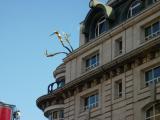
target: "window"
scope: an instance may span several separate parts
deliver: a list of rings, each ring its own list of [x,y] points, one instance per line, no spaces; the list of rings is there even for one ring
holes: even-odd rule
[[[133,1],[129,9],[128,18],[133,16],[137,14],[141,9],[141,1],[140,0],[136,0],[134,1]]]
[[[52,115],[53,120],[57,119],[58,117],[58,112],[53,112]]]
[[[115,82],[115,98],[118,99],[116,98],[121,98],[122,96],[122,80],[119,80]]]
[[[115,56],[117,56],[121,54],[122,54],[123,45],[122,44],[122,38],[119,38],[119,39],[115,41]]]
[[[62,109],[61,111],[59,111],[51,112],[50,117],[49,115],[49,120],[64,120],[64,113]]]
[[[104,17],[103,17],[99,19],[96,25],[95,32],[95,37],[96,37],[103,33],[107,30],[106,18]]]
[[[153,83],[156,82],[154,83],[160,82],[160,66],[155,68],[154,68],[145,72],[145,81],[147,87],[148,85]]]
[[[65,81],[64,80],[60,80],[62,81],[56,83],[58,84],[57,88],[60,88],[64,86],[65,85]]]
[[[145,120],[160,120],[160,103],[159,103],[152,105],[145,113]]]
[[[94,68],[99,65],[99,54],[98,53],[92,56],[87,59],[86,59],[85,63],[86,61],[86,71],[87,71]]]
[[[62,109],[59,114],[59,118],[61,119],[58,120],[64,120],[64,111]]]
[[[94,94],[94,95],[89,96],[84,99],[84,102],[85,110],[90,109],[92,109],[98,106],[98,94]]]
[[[146,41],[150,39],[159,35],[160,35],[160,21],[158,21],[154,23],[145,28],[145,39]]]

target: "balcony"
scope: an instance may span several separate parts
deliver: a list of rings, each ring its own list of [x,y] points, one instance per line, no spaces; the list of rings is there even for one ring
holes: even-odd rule
[[[65,81],[64,80],[62,81],[57,81],[53,83],[51,83],[48,87],[48,94],[51,93],[56,90],[61,88],[65,85]]]

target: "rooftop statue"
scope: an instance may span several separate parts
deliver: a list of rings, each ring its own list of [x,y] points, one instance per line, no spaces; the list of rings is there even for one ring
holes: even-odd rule
[[[52,54],[48,54],[47,49],[45,53],[46,57],[52,57],[59,54],[64,54],[68,55],[68,54],[73,52],[74,49],[73,48],[71,44],[70,43],[70,35],[66,33],[65,34],[64,32],[62,37],[61,35],[58,31],[54,31],[56,32],[53,32],[50,36],[56,35],[58,39],[62,46],[63,47],[67,50],[67,52],[63,51],[54,53]]]

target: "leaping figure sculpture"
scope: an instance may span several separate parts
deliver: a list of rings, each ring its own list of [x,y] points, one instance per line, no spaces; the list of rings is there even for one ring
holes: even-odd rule
[[[50,36],[56,35],[61,44],[68,52],[63,52],[65,51],[59,52],[57,52],[52,54],[48,54],[47,49],[45,53],[46,57],[52,57],[59,54],[66,54],[67,55],[73,52],[74,49],[73,48],[71,44],[70,43],[70,35],[66,33],[63,33],[63,39],[61,35],[58,31],[54,31],[56,32],[53,32]],[[67,45],[65,43],[66,41]]]

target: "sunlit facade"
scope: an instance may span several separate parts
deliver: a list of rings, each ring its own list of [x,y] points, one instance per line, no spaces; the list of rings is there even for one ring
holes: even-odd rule
[[[37,106],[43,111],[48,120],[160,120],[160,0],[109,0],[106,5],[94,0],[90,2],[90,10],[80,25],[80,43],[79,48],[75,50],[65,58],[62,64],[57,67],[53,74],[56,80],[56,82],[49,85],[47,94],[42,96],[37,99]]]

